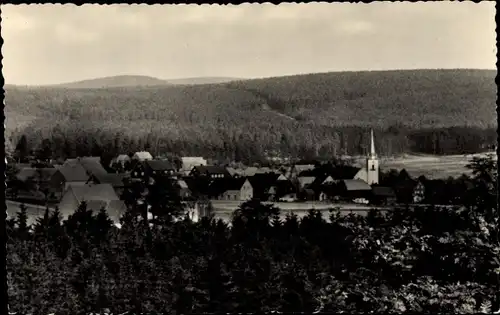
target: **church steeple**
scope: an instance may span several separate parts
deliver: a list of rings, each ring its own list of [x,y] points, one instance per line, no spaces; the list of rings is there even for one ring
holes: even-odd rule
[[[370,185],[374,184],[378,184],[379,180],[379,163],[375,150],[375,145],[373,129],[371,129],[371,135],[370,152],[366,160],[367,181]]]
[[[375,145],[374,138],[373,129],[371,129],[371,141],[370,154],[370,158],[376,158]]]

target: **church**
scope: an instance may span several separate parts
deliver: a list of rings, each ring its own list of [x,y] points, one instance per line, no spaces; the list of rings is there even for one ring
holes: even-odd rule
[[[373,130],[371,130],[370,147],[370,152],[366,159],[366,162],[364,167],[360,169],[353,179],[362,180],[370,185],[375,185],[379,183],[379,160],[376,154],[375,149],[374,135]]]

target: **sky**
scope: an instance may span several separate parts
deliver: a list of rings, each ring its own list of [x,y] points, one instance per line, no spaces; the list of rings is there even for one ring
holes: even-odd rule
[[[433,68],[467,68],[496,69],[495,3],[484,1],[477,4],[470,2],[417,2],[376,2],[368,4],[335,3],[214,5],[82,5],[2,5],[3,74],[7,84],[39,85],[54,84],[115,75],[145,75],[165,79],[208,77],[256,78],[317,72]]]

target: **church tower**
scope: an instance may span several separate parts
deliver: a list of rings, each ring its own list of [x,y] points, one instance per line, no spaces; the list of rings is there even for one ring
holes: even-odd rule
[[[375,152],[375,147],[373,130],[371,130],[371,138],[370,153],[366,161],[367,179],[367,183],[370,185],[379,183],[379,161]]]

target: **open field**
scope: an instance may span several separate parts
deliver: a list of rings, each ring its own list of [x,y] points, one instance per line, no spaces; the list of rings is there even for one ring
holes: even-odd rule
[[[429,178],[437,179],[439,178],[458,177],[465,173],[469,175],[471,171],[465,167],[474,156],[485,156],[489,153],[480,153],[482,154],[466,155],[452,155],[444,156],[422,155],[409,155],[393,158],[382,158],[380,165],[381,170],[386,171],[393,169],[399,170],[406,169],[411,176],[416,177],[423,175]],[[364,162],[364,158],[356,159],[356,165],[361,166]],[[496,160],[497,157],[495,152],[490,152]]]
[[[272,204],[281,210],[280,216],[283,220],[288,215],[293,213],[300,218],[306,216],[309,210],[314,209],[320,211],[323,217],[328,221],[330,209],[339,208],[341,213],[346,215],[352,212],[353,213],[361,215],[367,215],[370,209],[376,208],[371,206],[356,204],[338,204],[322,202],[269,202],[265,204]],[[231,219],[233,211],[242,203],[239,201],[225,201],[213,200],[211,201],[215,211],[215,218],[223,220],[228,223]],[[378,207],[382,211],[386,211],[391,208],[384,208]]]

